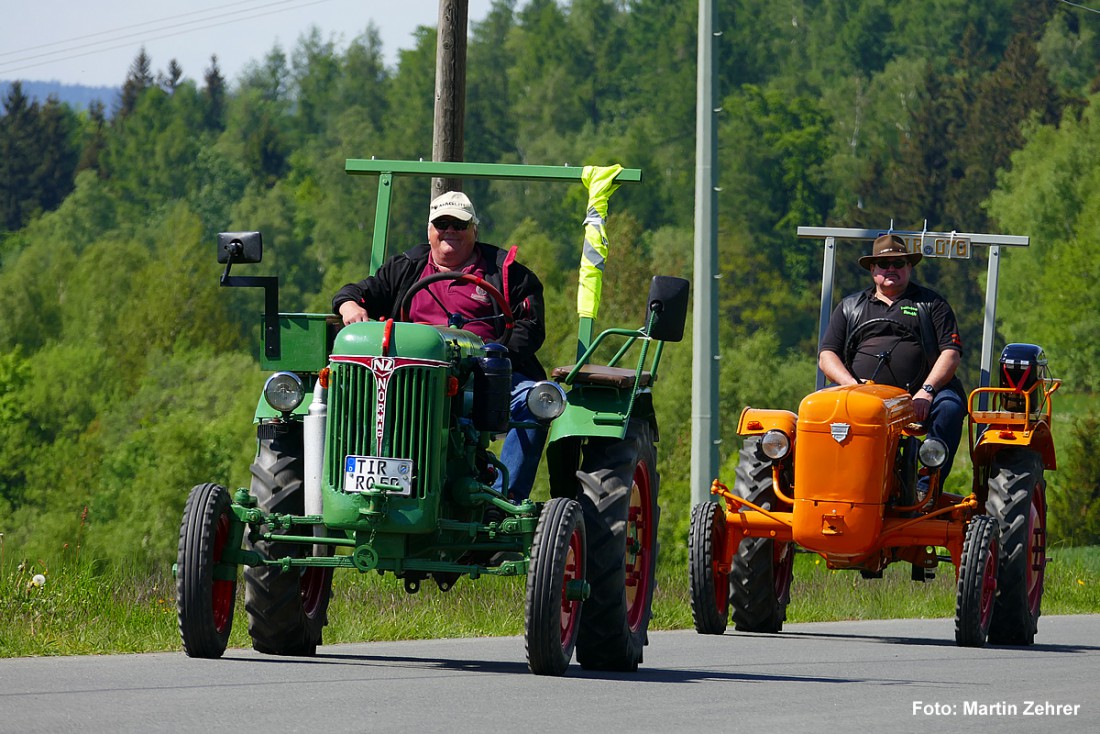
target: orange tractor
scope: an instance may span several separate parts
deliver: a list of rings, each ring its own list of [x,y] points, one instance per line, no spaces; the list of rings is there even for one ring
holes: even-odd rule
[[[941,560],[954,564],[957,578],[955,637],[960,646],[995,644],[1026,645],[1033,643],[1041,606],[1045,563],[1046,509],[1044,471],[1056,468],[1051,432],[1052,396],[1061,382],[1049,376],[1044,350],[1033,344],[1008,344],[1000,355],[999,387],[978,387],[969,396],[969,446],[973,467],[971,490],[966,497],[944,491],[938,473],[947,456],[946,445],[934,438],[922,439],[910,395],[900,388],[870,383],[819,389],[803,399],[797,412],[746,407],[740,415],[737,432],[744,437],[733,489],[715,479],[710,490],[720,500],[697,503],[691,515],[689,556],[691,601],[695,629],[702,634],[723,634],[731,615],[738,631],[779,632],[786,617],[796,547],[820,555],[830,569],[856,569],[866,578],[879,578],[890,563],[909,562],[915,582],[930,579]],[[930,475],[926,491],[918,488],[918,474]]]

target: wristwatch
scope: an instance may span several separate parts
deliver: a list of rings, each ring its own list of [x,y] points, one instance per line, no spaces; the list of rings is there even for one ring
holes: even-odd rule
[[[930,383],[927,383],[922,386],[922,389],[930,395],[934,396],[936,392],[936,388]]]

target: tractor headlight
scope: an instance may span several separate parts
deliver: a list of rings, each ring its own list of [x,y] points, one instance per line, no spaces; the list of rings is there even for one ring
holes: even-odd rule
[[[265,384],[263,392],[265,398],[269,405],[280,412],[289,413],[300,405],[304,396],[304,388],[301,380],[296,374],[288,372],[280,372],[270,376]]]
[[[567,404],[566,394],[563,388],[555,382],[549,381],[539,381],[529,390],[526,400],[527,406],[532,415],[540,422],[549,422],[559,417],[564,411]]]
[[[791,443],[789,437],[781,430],[773,429],[766,432],[761,439],[760,446],[764,455],[773,460],[779,460],[787,456],[790,450]]]
[[[923,465],[931,469],[936,469],[942,466],[946,462],[948,451],[945,443],[939,439],[933,438],[929,438],[924,440],[919,450],[918,455],[920,460]]]

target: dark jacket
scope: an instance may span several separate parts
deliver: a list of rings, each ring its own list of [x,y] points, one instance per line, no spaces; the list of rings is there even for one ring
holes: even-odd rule
[[[955,315],[947,301],[934,291],[911,281],[907,288],[891,306],[875,298],[873,286],[844,298],[834,310],[821,343],[820,351],[833,351],[850,367],[855,356],[853,352],[862,342],[883,332],[891,332],[884,323],[877,328],[861,330],[859,343],[850,343],[855,331],[863,324],[874,326],[873,322],[896,321],[909,330],[915,339],[910,340],[923,357],[923,366],[912,365],[918,373],[910,385],[897,385],[915,392],[920,388],[932,366],[944,349],[963,351]],[[947,386],[966,398],[959,377],[954,376]],[[890,380],[880,376],[879,381],[892,384]]]
[[[508,347],[514,371],[533,379],[545,379],[545,371],[535,355],[545,339],[543,287],[537,276],[525,266],[513,261],[508,266],[508,293],[503,292],[503,269],[507,252],[495,246],[477,242],[486,267],[485,280],[503,293],[513,312],[515,323]],[[339,290],[332,300],[333,312],[338,314],[340,305],[348,301],[354,301],[364,308],[372,318],[398,318],[400,306],[407,292],[420,278],[426,266],[431,248],[425,242],[384,262],[375,274],[357,283],[347,284]]]

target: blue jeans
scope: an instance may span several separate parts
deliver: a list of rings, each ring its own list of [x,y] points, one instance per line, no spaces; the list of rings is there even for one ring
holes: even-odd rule
[[[547,433],[547,429],[542,426],[535,428],[512,428],[507,432],[501,451],[500,461],[508,469],[509,483],[507,489],[503,489],[503,474],[499,475],[495,483],[495,488],[513,502],[518,503],[528,498],[531,492],[538,467]],[[512,394],[510,408],[510,419],[515,422],[535,422],[534,417],[527,408],[527,395],[535,382],[520,373],[512,373]]]
[[[961,439],[963,419],[966,413],[966,406],[963,397],[952,389],[943,389],[935,394],[932,401],[929,414],[925,422],[928,437],[942,440],[948,449],[946,462],[941,469],[939,486],[943,486],[949,474]],[[926,475],[918,479],[918,490],[927,491],[930,480]]]

